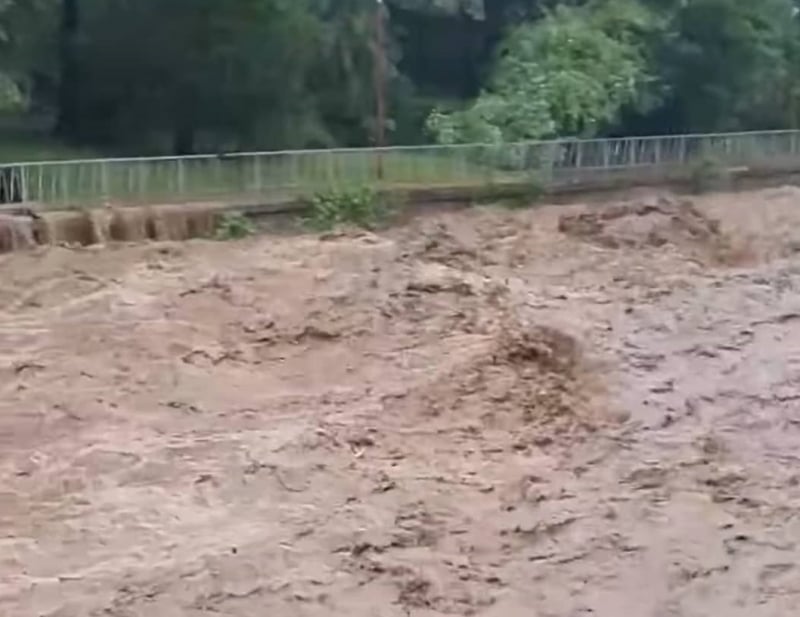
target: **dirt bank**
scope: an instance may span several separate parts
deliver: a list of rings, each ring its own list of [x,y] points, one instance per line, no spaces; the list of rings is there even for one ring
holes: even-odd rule
[[[384,234],[342,233],[326,237],[258,238],[235,244],[197,241],[83,249],[50,248],[0,256],[0,578],[0,614],[11,617],[332,615],[641,616],[784,616],[800,611],[800,474],[798,470],[800,379],[800,190],[788,187],[751,193],[711,195],[688,202],[644,193],[621,205],[548,207],[516,212],[489,208],[420,218]]]

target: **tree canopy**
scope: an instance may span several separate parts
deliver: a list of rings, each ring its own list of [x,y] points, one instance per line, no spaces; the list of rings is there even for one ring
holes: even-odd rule
[[[0,0],[0,111],[16,108],[22,103],[22,95],[15,77],[15,66],[13,60],[15,44],[13,36],[15,11],[18,7],[14,0]]]
[[[434,111],[428,125],[441,141],[517,141],[560,135],[593,135],[614,122],[623,108],[642,99],[650,80],[645,56],[642,52],[633,12],[622,13],[622,3],[616,2],[619,13],[607,13],[607,5],[579,9],[561,6],[546,14],[543,19],[513,28],[499,47],[488,87],[468,109],[448,114]]]
[[[800,118],[800,33],[795,0],[409,0],[193,0],[0,0],[0,114],[42,118],[59,139],[116,151],[144,153],[261,148],[356,146],[373,144],[378,121],[376,117],[375,56],[383,57],[388,116],[384,126],[392,143],[530,140],[549,137],[735,130],[794,127]],[[379,19],[386,31],[382,49],[375,48]]]

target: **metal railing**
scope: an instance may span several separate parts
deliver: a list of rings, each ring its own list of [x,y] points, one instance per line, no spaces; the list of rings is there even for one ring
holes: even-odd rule
[[[473,145],[394,147],[378,149],[344,149],[245,153],[175,157],[95,159],[24,163],[0,165],[0,203],[23,201],[35,207],[76,207],[106,204],[123,205],[220,201],[238,204],[280,202],[303,197],[328,188],[371,186],[378,188],[432,188],[527,182],[534,178],[545,187],[626,173],[655,180],[676,172],[687,172],[706,158],[724,166],[757,166],[787,168],[800,164],[800,130],[763,132],[548,141],[497,145]]]

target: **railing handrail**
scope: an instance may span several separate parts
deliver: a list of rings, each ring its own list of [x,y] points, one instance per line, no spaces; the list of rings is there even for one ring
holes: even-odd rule
[[[549,140],[536,140],[502,143],[470,143],[446,145],[438,144],[404,145],[375,147],[249,151],[196,154],[192,155],[142,156],[126,157],[88,158],[0,163],[0,169],[26,167],[49,167],[88,164],[104,164],[113,165],[122,164],[235,159],[263,157],[352,154],[356,153],[371,154],[419,151],[455,150],[474,148],[523,148],[555,146],[570,144],[602,144],[621,143],[634,141],[645,142],[667,140],[687,140],[800,135],[800,129],[774,129],[776,130],[709,133],[672,134],[615,137],[607,138],[561,138]]]
[[[99,204],[188,203],[212,199],[267,202],[305,198],[314,191],[360,185],[388,188],[520,182],[552,186],[558,183],[597,180],[625,170],[654,179],[695,172],[695,167],[708,159],[713,165],[771,169],[790,166],[800,169],[800,130],[780,130],[633,136],[589,139],[567,138],[509,143],[401,146],[241,152],[151,157],[91,158],[24,162],[0,164],[0,203],[26,202],[41,207],[88,207]]]

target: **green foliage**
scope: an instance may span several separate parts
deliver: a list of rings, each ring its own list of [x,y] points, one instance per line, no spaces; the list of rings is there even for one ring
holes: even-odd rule
[[[524,209],[536,204],[543,198],[546,193],[546,189],[545,184],[538,175],[531,173],[528,177],[527,181],[521,186],[516,194],[502,202],[505,206],[511,209]]]
[[[318,0],[313,3],[315,15],[319,18],[319,40],[317,54],[309,72],[309,86],[313,89],[317,102],[317,122],[320,127],[316,141],[325,146],[340,144],[351,145],[369,143],[375,131],[374,120],[374,85],[372,80],[375,30],[376,2],[369,0]],[[396,77],[392,63],[392,50],[386,50],[388,59],[386,71],[390,87]]]
[[[24,3],[19,0],[0,0],[0,112],[7,112],[23,108],[25,104],[25,95],[19,84],[24,80],[25,69],[29,67],[20,54],[27,33],[30,25],[20,18],[29,16],[33,9],[42,0],[28,0]]]
[[[159,0],[93,0],[84,3],[76,57],[81,68],[75,88],[79,91],[79,107],[85,112],[71,120],[71,132],[100,141],[124,141],[145,146],[165,141],[178,153],[190,153],[205,143],[204,148],[226,147],[232,143],[245,148],[254,135],[270,134],[276,145],[289,146],[298,131],[286,132],[292,126],[305,126],[311,112],[304,103],[307,99],[305,77],[319,39],[318,22],[302,3],[294,0],[173,0],[166,2]]]
[[[560,7],[537,23],[522,25],[511,32],[502,45],[489,87],[468,110],[448,114],[435,111],[427,126],[441,143],[468,142],[480,137],[488,142],[529,140],[556,135],[592,135],[613,122],[625,106],[635,104],[649,79],[646,63],[636,40],[636,24],[647,16],[643,9],[629,16],[609,15],[605,4],[601,4],[605,12],[592,12],[593,8],[576,9]],[[630,3],[614,2],[621,7]]]
[[[367,229],[373,229],[388,217],[388,209],[382,204],[378,195],[371,188],[361,188],[356,190],[333,189],[318,193],[310,201],[308,214],[305,220],[306,225],[314,230],[319,231],[329,230],[341,225],[353,225]]]
[[[503,86],[496,92],[484,92],[469,109],[450,113],[434,110],[428,119],[427,128],[441,144],[472,143],[496,144],[508,141],[522,141],[554,134],[556,126],[542,95],[548,85],[535,66],[521,62],[514,58],[509,58],[504,63]]]
[[[20,90],[14,81],[6,74],[0,73],[0,112],[12,110],[21,107],[23,103],[23,99]]]
[[[681,6],[669,21],[669,31],[663,47],[661,69],[670,85],[672,93],[670,104],[672,111],[687,131],[735,130],[785,126],[788,108],[787,95],[796,79],[791,75],[797,68],[791,64],[789,50],[798,40],[796,10],[791,0],[763,0],[759,2],[748,2],[741,0],[695,0]]]
[[[585,15],[579,10],[561,9],[552,14],[537,28],[523,28],[514,33],[508,43],[508,54],[527,64],[538,64],[542,80],[546,85],[545,94],[557,133],[571,135],[591,135],[615,119],[623,107],[636,101],[639,90],[648,78],[644,61],[622,20],[618,23],[609,19],[593,19],[594,15]],[[602,26],[608,26],[611,32],[606,32]]]
[[[87,148],[82,148],[61,142],[37,127],[15,126],[15,122],[2,122],[0,145],[0,163],[64,160],[84,158],[98,158],[99,153]]]
[[[434,15],[454,15],[465,14],[477,19],[483,19],[485,15],[484,0],[389,0],[391,4],[408,10],[421,12]]]
[[[690,187],[693,193],[700,194],[723,188],[725,183],[728,178],[723,165],[715,158],[711,156],[704,156],[693,163],[690,167],[689,177]]]
[[[221,215],[217,224],[215,232],[215,238],[224,241],[241,239],[255,234],[256,230],[255,226],[251,220],[242,213],[234,212],[228,212]]]
[[[550,137],[747,130],[800,127],[800,20],[797,0],[386,0],[384,7],[387,116],[384,127],[391,141],[414,144],[434,138],[441,143],[479,142],[493,144]],[[75,146],[126,154],[371,145],[376,130],[375,29],[378,4],[371,0],[0,0],[0,112],[26,110],[45,126],[57,125],[59,138]],[[10,141],[0,129],[0,143]]]

